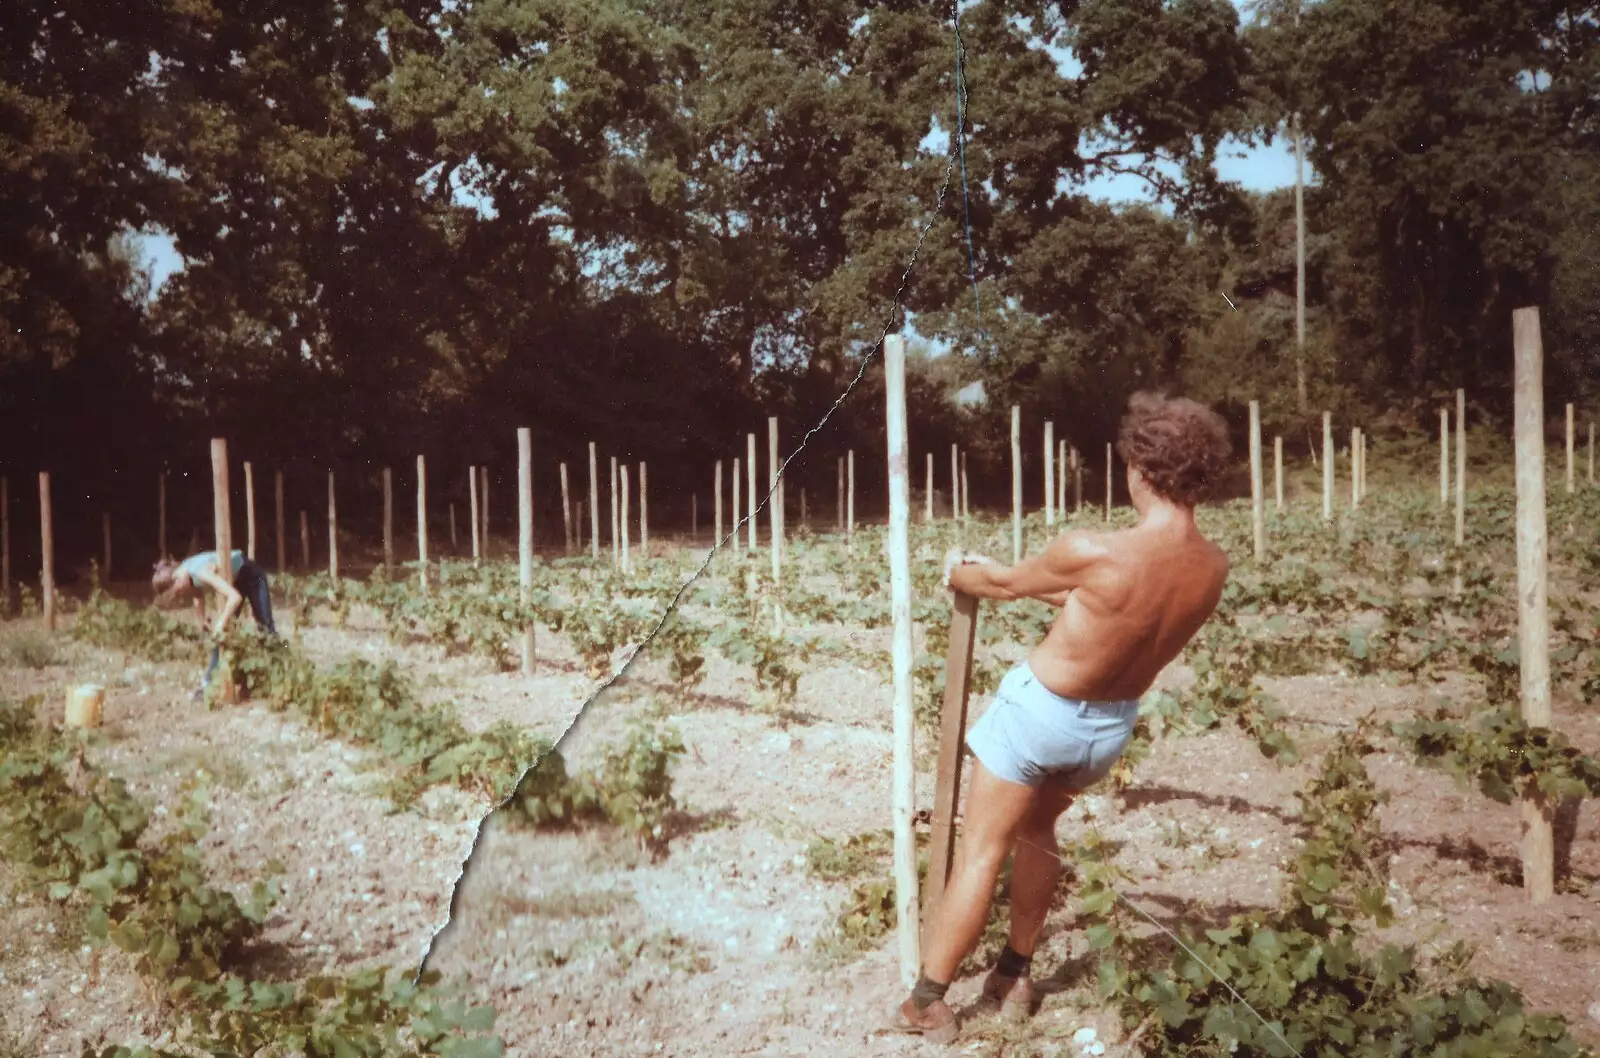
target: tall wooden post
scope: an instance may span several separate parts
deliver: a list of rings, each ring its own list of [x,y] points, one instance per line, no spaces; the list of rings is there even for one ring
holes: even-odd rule
[[[1542,347],[1538,308],[1521,308],[1513,312],[1515,372],[1514,381],[1517,511],[1518,593],[1518,635],[1523,719],[1530,728],[1549,728],[1552,721],[1550,694]],[[1522,852],[1524,887],[1534,905],[1548,903],[1554,892],[1553,807],[1535,782],[1529,782],[1522,797],[1523,835]]]
[[[1259,402],[1253,399],[1249,404],[1249,454],[1250,462],[1254,558],[1259,563],[1265,559],[1264,500],[1263,468]]]
[[[1351,475],[1351,503],[1352,509],[1358,508],[1360,501],[1360,442],[1361,432],[1359,428],[1352,427],[1350,437]]]
[[[384,568],[386,576],[392,576],[394,555],[393,546],[393,514],[392,475],[390,467],[385,466],[382,470],[383,502],[383,542]]]
[[[951,480],[951,514],[952,520],[959,520],[961,509],[960,505],[962,493],[960,479],[958,461],[959,446],[953,443],[951,447],[950,462]]]
[[[931,524],[933,520],[934,462],[933,454],[930,450],[926,455],[925,480],[925,499],[924,520],[925,524]]]
[[[1013,535],[1013,564],[1020,563],[1022,558],[1022,482],[1020,420],[1020,407],[1014,404],[1011,409],[1011,439],[1013,517],[1012,521]]]
[[[620,565],[625,572],[631,569],[630,548],[629,505],[630,495],[628,467],[622,463],[619,467],[620,477]]]
[[[777,417],[768,417],[769,489],[773,498],[769,503],[769,525],[772,573],[775,592],[781,584],[782,552],[784,533],[784,507],[780,472],[779,439],[779,425]],[[775,602],[776,621],[780,634],[782,627],[782,606]]]
[[[1274,439],[1274,466],[1276,510],[1281,513],[1285,506],[1284,489],[1283,437],[1277,434]]]
[[[1074,505],[1075,513],[1082,514],[1083,506],[1082,474],[1083,470],[1082,458],[1074,445],[1069,451],[1073,479],[1074,499]]]
[[[1052,527],[1055,523],[1055,449],[1053,421],[1046,421],[1044,432],[1044,470],[1045,524]]]
[[[803,527],[808,524],[807,499],[806,489],[800,488],[800,522]]]
[[[964,450],[961,454],[960,490],[961,498],[961,523],[964,527],[970,518],[970,495],[967,454]]]
[[[519,601],[525,607],[530,604],[533,579],[533,560],[534,538],[531,428],[517,428],[518,456],[519,570]],[[523,675],[531,675],[533,670],[535,642],[535,628],[530,618],[523,628],[521,648],[521,670]]]
[[[245,551],[245,556],[253,561],[257,558],[257,539],[252,464],[247,461],[243,464],[244,471],[247,514],[247,543]]]
[[[1056,460],[1057,474],[1056,491],[1057,499],[1056,503],[1058,515],[1061,521],[1065,522],[1067,515],[1067,479],[1068,473],[1067,452],[1068,444],[1063,440],[1057,442],[1057,455]]]
[[[1574,405],[1570,402],[1565,405],[1566,421],[1566,473],[1565,478],[1566,492],[1571,495],[1575,490],[1575,438]]]
[[[1458,548],[1464,547],[1465,502],[1466,460],[1465,399],[1464,389],[1458,388],[1456,392],[1456,440],[1455,455],[1456,473],[1455,488],[1456,510],[1456,526],[1455,543]]]
[[[1587,466],[1587,481],[1591,486],[1595,483],[1595,423],[1591,421],[1588,427]]]
[[[562,503],[565,553],[570,554],[574,551],[573,525],[567,466],[563,461],[559,466],[559,473]]]
[[[8,478],[0,476],[0,616],[10,613],[10,586],[11,560],[9,522],[9,489]]]
[[[1323,416],[1323,514],[1324,522],[1331,522],[1333,515],[1334,481],[1334,465],[1335,453],[1330,412],[1324,411]]]
[[[419,564],[419,586],[422,593],[427,593],[429,587],[428,566],[429,562],[428,547],[426,471],[425,456],[420,453],[417,457],[417,540]]]
[[[845,501],[846,473],[844,457],[837,457],[837,491],[836,514],[836,530],[843,533],[845,526]]]
[[[302,508],[299,512],[301,551],[302,561],[301,566],[302,570],[309,571],[311,565],[310,550],[310,539],[308,513]]]
[[[281,469],[277,469],[274,473],[276,569],[280,572],[287,570],[287,546],[285,533],[283,473]]]
[[[55,613],[54,550],[50,483],[48,472],[40,472],[39,477],[41,539],[41,591],[44,621],[47,629],[54,632],[56,626]]]
[[[458,549],[457,521],[456,521],[454,501],[447,503],[451,551],[453,555]]]
[[[486,465],[479,467],[480,489],[480,507],[479,511],[482,522],[481,533],[482,554],[485,561],[491,557],[491,541],[489,525],[489,473]]]
[[[614,567],[622,565],[621,521],[619,471],[617,458],[613,455],[610,459],[611,482],[610,499],[612,558]]]
[[[731,541],[732,545],[737,552],[739,546],[739,542],[742,480],[740,459],[735,456],[732,466],[731,506],[732,504]]]
[[[1107,443],[1106,450],[1106,487],[1105,510],[1105,522],[1110,523],[1113,503],[1114,455],[1112,443]]]
[[[756,436],[753,432],[747,434],[746,471],[747,480],[746,505],[748,516],[747,521],[748,551],[753,554],[758,550],[757,491],[757,459]]]
[[[1440,493],[1440,503],[1441,507],[1447,506],[1449,498],[1449,410],[1445,408],[1440,408],[1440,429],[1439,440],[1440,458],[1439,471]]]
[[[642,460],[639,466],[639,495],[640,517],[640,554],[648,559],[649,554],[648,537],[648,498],[647,475],[647,463]]]
[[[723,539],[723,460],[716,460],[714,468],[714,546],[720,546]]]
[[[597,560],[599,556],[599,515],[597,462],[596,443],[590,442],[588,447],[589,459],[589,479],[588,504],[590,515],[591,543],[591,557]]]
[[[231,582],[231,518],[229,472],[226,439],[214,438],[211,442],[215,535],[215,548],[221,576]],[[226,703],[234,703],[237,697],[230,668],[225,659],[220,659],[215,674],[220,700]]]
[[[335,490],[335,481],[334,472],[330,470],[328,477],[328,535],[329,569],[330,576],[336,587],[338,578],[337,520],[336,513]]]
[[[472,554],[474,566],[480,564],[482,556],[481,525],[479,514],[479,480],[476,466],[469,466],[469,514],[471,534]]]
[[[111,514],[103,510],[101,516],[103,544],[103,555],[101,575],[103,585],[109,586],[113,578],[112,563],[113,554],[112,541]]]
[[[846,520],[846,541],[848,546],[852,543],[855,520],[855,489],[854,452],[851,448],[847,454],[847,497]]]
[[[894,794],[893,798],[894,864],[901,973],[905,987],[914,985],[920,964],[917,856],[912,821],[914,810],[914,723],[912,685],[912,615],[909,558],[909,484],[903,343],[899,335],[890,335],[884,342],[888,437],[889,521],[888,548],[891,587],[894,757]]]
[[[167,473],[163,470],[158,476],[158,558],[165,559],[170,554],[167,545],[167,511],[165,482]]]

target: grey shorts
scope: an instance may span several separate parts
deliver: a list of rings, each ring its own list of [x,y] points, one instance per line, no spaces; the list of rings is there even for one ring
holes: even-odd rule
[[[1061,697],[1041,684],[1024,661],[1004,677],[991,705],[967,734],[966,744],[989,772],[1004,780],[1033,787],[1051,779],[1070,789],[1084,790],[1109,774],[1131,737],[1138,715],[1139,701],[1089,702]]]

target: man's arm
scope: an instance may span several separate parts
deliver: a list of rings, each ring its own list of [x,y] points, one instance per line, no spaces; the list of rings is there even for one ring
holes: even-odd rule
[[[1106,554],[1104,547],[1086,534],[1072,533],[1059,536],[1042,552],[1014,566],[1005,566],[992,562],[976,562],[955,566],[951,571],[949,581],[951,588],[977,597],[1008,601],[1025,598],[1035,598],[1057,605],[1064,603],[1067,594],[1081,584],[1087,571]]]
[[[209,570],[192,575],[194,579],[214,588],[225,600],[225,604],[216,624],[215,633],[221,634],[242,603],[243,597],[233,586]],[[202,615],[203,620],[203,601],[201,601]]]

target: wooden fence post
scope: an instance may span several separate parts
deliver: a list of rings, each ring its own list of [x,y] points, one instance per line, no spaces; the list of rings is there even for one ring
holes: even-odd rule
[[[519,599],[522,606],[527,607],[531,600],[533,577],[533,552],[534,544],[531,428],[517,428],[518,456],[519,570]],[[529,618],[523,628],[521,647],[521,670],[524,677],[533,673],[535,642],[534,622]]]
[[[394,555],[393,546],[393,520],[392,475],[390,467],[385,466],[382,470],[383,504],[383,544],[384,568],[386,576],[392,576]]]
[[[1069,456],[1072,466],[1074,497],[1074,505],[1075,513],[1081,514],[1083,509],[1082,473],[1083,469],[1082,458],[1075,446],[1069,450]]]
[[[1440,427],[1439,442],[1440,458],[1439,471],[1440,493],[1440,503],[1441,507],[1447,506],[1449,498],[1449,408],[1440,408]]]
[[[479,480],[476,466],[469,466],[468,470],[469,484],[469,513],[473,562],[475,566],[481,563],[482,551],[480,535],[481,531],[481,523],[479,515]]]
[[[1456,390],[1456,440],[1455,453],[1456,473],[1455,488],[1456,510],[1456,529],[1455,540],[1457,548],[1464,547],[1465,501],[1466,459],[1465,394],[1463,387]]]
[[[1513,312],[1515,370],[1514,377],[1517,507],[1518,601],[1518,637],[1523,721],[1531,728],[1549,728],[1552,718],[1550,696],[1543,390],[1541,339],[1538,308],[1520,308]],[[1533,905],[1547,904],[1554,892],[1553,808],[1536,781],[1526,785],[1522,803],[1523,831],[1522,856],[1524,886]]]
[[[970,517],[970,495],[967,454],[964,450],[961,454],[960,492],[961,498],[961,523],[964,528]]]
[[[167,558],[169,554],[167,543],[167,530],[166,475],[164,469],[158,476],[158,558],[163,559]]]
[[[962,493],[961,489],[958,460],[959,456],[959,445],[954,443],[951,446],[950,464],[951,476],[951,520],[959,520],[961,508],[960,506]]]
[[[846,478],[845,457],[840,456],[837,460],[837,491],[836,514],[836,530],[842,533],[845,528],[845,500]]]
[[[778,633],[782,635],[783,621],[781,599],[782,552],[784,533],[784,509],[779,448],[779,423],[777,417],[768,417],[769,489],[773,496],[769,504],[769,525],[772,573],[774,588],[774,603],[775,623]]]
[[[44,621],[47,629],[53,632],[56,628],[55,609],[54,549],[50,481],[48,472],[39,472],[39,483],[41,539],[41,592]]]
[[[1022,480],[1020,424],[1020,406],[1012,405],[1011,413],[1012,498],[1013,502],[1012,510],[1013,564],[1021,563],[1022,556]]]
[[[417,540],[420,575],[419,580],[420,589],[425,595],[429,589],[428,564],[428,543],[425,456],[420,453],[417,457]]]
[[[330,470],[328,477],[328,535],[329,569],[330,577],[337,591],[338,571],[337,524],[335,494],[335,481],[334,472]]]
[[[931,815],[930,860],[922,904],[924,944],[928,939],[928,931],[936,919],[954,857],[956,838],[954,823],[960,792],[973,653],[976,635],[977,597],[953,592],[953,605],[945,666],[945,683],[941,713],[939,753],[935,800]]]
[[[1259,563],[1265,559],[1264,494],[1260,414],[1259,401],[1252,399],[1249,403],[1249,453],[1250,463],[1254,559]]]
[[[564,461],[559,464],[559,473],[562,503],[565,552],[570,555],[574,549],[572,514],[569,487],[567,465]]]
[[[491,540],[489,526],[489,475],[487,465],[479,466],[478,472],[480,479],[480,506],[479,511],[482,522],[481,535],[482,552],[485,562],[491,558]]]
[[[1359,428],[1352,426],[1350,437],[1351,471],[1351,504],[1352,510],[1358,508],[1360,503],[1360,486],[1361,480],[1360,457],[1360,448],[1361,432]]]
[[[1571,495],[1575,490],[1575,438],[1574,405],[1570,402],[1565,405],[1566,427],[1566,471],[1565,478],[1566,492]]]
[[[247,461],[243,465],[245,482],[247,525],[247,543],[245,551],[245,556],[255,562],[257,556],[257,544],[256,521],[253,482],[253,468],[251,463]]]
[[[231,518],[229,472],[226,439],[214,438],[211,442],[215,535],[215,548],[221,577],[231,582]],[[214,677],[217,682],[220,701],[231,704],[238,699],[230,667],[225,659],[220,659]]]
[[[610,461],[611,486],[610,495],[612,566],[621,566],[623,553],[621,541],[621,520],[619,470],[617,457],[611,456]]]
[[[715,461],[714,472],[714,531],[713,546],[720,546],[723,538],[723,463],[720,459]]]
[[[1281,435],[1275,435],[1274,442],[1274,465],[1276,510],[1281,513],[1285,506],[1284,489],[1283,439]]]
[[[642,460],[639,466],[639,495],[640,517],[640,554],[647,559],[649,555],[648,528],[648,499],[647,476],[647,463]]]
[[[627,465],[622,463],[619,467],[620,477],[620,565],[624,572],[631,570],[629,512],[630,502],[629,474]]]
[[[1046,421],[1044,433],[1044,463],[1045,523],[1047,527],[1055,525],[1055,468],[1054,464],[1055,449],[1053,421]]]
[[[310,538],[308,516],[307,511],[303,508],[299,511],[301,551],[302,561],[301,566],[302,570],[309,571],[311,566],[310,549]]]
[[[904,347],[899,335],[890,335],[884,342],[889,494],[888,554],[891,586],[894,756],[893,771],[894,864],[901,975],[906,988],[914,985],[920,964],[917,856],[912,821],[914,809],[914,724],[912,674],[912,615],[909,558],[909,472],[907,452]]]
[[[925,491],[924,520],[925,524],[931,524],[933,519],[934,463],[933,453],[929,451],[926,455],[925,480]]]
[[[447,503],[447,507],[451,548],[452,556],[458,549],[458,543],[457,524],[454,503],[452,501]]]
[[[589,442],[589,479],[588,502],[590,517],[591,539],[591,558],[599,560],[599,516],[596,442]]]
[[[1105,522],[1110,523],[1113,501],[1114,458],[1113,444],[1107,442],[1106,451],[1106,483]]]
[[[846,541],[848,546],[852,544],[855,519],[855,492],[854,451],[850,448],[847,455],[847,500]]]
[[[1334,467],[1335,453],[1330,412],[1324,411],[1323,417],[1323,517],[1325,522],[1331,522],[1333,516],[1334,478]]]
[[[1057,444],[1056,464],[1057,472],[1056,492],[1057,498],[1056,504],[1058,516],[1061,521],[1065,522],[1067,517],[1067,480],[1068,474],[1067,451],[1068,447],[1065,441],[1061,440]]]
[[[758,550],[757,489],[757,458],[756,435],[752,432],[747,434],[746,471],[746,496],[748,552],[752,554]]]

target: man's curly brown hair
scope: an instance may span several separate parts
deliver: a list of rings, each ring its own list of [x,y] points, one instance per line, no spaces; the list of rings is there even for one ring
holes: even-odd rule
[[[1233,452],[1225,420],[1210,408],[1186,398],[1168,398],[1160,393],[1142,392],[1133,395],[1119,430],[1117,452],[1124,462],[1137,469],[1154,492],[1173,503],[1193,507],[1209,497],[1227,472]]]

